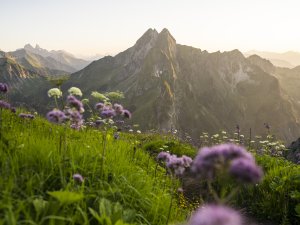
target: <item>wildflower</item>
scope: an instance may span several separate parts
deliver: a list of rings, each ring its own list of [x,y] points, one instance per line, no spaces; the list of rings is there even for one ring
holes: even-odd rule
[[[53,97],[60,98],[62,95],[62,93],[60,89],[56,88],[51,88],[53,89],[48,90],[48,97]]]
[[[7,93],[8,89],[8,85],[5,83],[0,83],[0,92],[5,93]]]
[[[81,113],[85,112],[84,111],[83,105],[82,102],[72,95],[69,95],[67,99],[69,105],[77,110]]]
[[[141,134],[141,131],[139,130],[135,131],[139,134]]]
[[[117,120],[114,122],[118,125],[123,125],[124,123],[124,121],[122,120]]]
[[[103,110],[101,114],[101,116],[107,118],[111,118],[115,116],[116,116],[116,114],[115,110],[106,109],[108,110]]]
[[[208,178],[212,178],[215,172],[217,166],[218,167],[226,164],[232,160],[238,158],[245,158],[251,161],[255,161],[252,155],[246,151],[243,147],[233,144],[220,144],[222,145],[218,145],[210,147],[205,147],[201,149],[200,150],[195,158],[191,169],[194,173],[201,172],[205,174],[202,174],[208,177]]]
[[[0,108],[9,109],[11,109],[11,105],[8,103],[2,100],[0,100]]]
[[[220,205],[207,205],[197,210],[192,216],[188,223],[188,225],[242,225],[242,219],[239,213],[236,211],[228,207]]]
[[[81,183],[84,182],[84,179],[81,174],[74,174],[73,177],[74,181]]]
[[[105,105],[102,103],[98,103],[95,105],[95,109],[98,110],[102,110],[103,109]]]
[[[158,160],[161,160],[166,161],[170,156],[170,154],[166,152],[160,152],[157,157]]]
[[[133,130],[131,129],[129,129],[129,132],[133,132]]]
[[[76,95],[81,97],[82,95],[82,93],[80,89],[76,87],[71,87],[68,91],[69,94],[72,95]]]
[[[95,98],[100,100],[101,101],[109,101],[109,99],[104,95],[96,91],[94,91],[91,93],[91,97],[92,96]]]
[[[30,114],[20,113],[19,116],[20,118],[29,119],[34,119],[34,115]]]
[[[71,128],[79,130],[81,127],[82,129],[83,123],[84,125],[83,121],[82,116],[79,111],[73,110],[68,110],[68,114],[71,122]]]
[[[16,113],[16,108],[15,107],[11,107],[10,109],[12,113]]]
[[[123,106],[119,104],[114,104],[114,108],[117,114],[122,114],[123,110]]]
[[[122,115],[126,118],[130,119],[131,117],[131,113],[127,110],[123,110],[122,113]]]
[[[119,133],[114,133],[114,139],[116,140],[120,138]]]
[[[49,112],[48,111],[46,118],[47,116],[48,121],[55,123],[58,123],[59,124],[64,122],[67,118],[67,117],[64,112],[63,112],[59,110],[53,110]]]
[[[187,156],[184,155],[181,157],[183,161],[183,165],[186,167],[190,167],[191,164],[193,160],[191,160],[193,159]]]
[[[229,172],[232,176],[243,182],[248,183],[256,183],[260,181],[262,177],[263,174],[261,168],[255,164],[256,163],[252,161],[244,158],[239,158],[232,161]]]
[[[89,103],[89,99],[85,98],[84,100],[83,98],[81,102],[84,104],[88,104]]]

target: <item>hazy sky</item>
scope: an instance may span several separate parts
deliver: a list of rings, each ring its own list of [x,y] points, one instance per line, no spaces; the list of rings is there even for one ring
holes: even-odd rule
[[[290,50],[295,51],[300,51],[300,1],[295,0],[182,0],[56,0],[0,0],[0,15],[1,19],[0,34],[0,49],[7,51],[23,47],[25,43],[38,44],[43,48],[56,50],[64,49],[76,55],[114,54],[124,50],[133,45],[140,36],[149,28],[156,28],[159,32],[166,26],[178,43],[196,47],[210,51],[239,49],[245,51],[254,49],[281,52]]]

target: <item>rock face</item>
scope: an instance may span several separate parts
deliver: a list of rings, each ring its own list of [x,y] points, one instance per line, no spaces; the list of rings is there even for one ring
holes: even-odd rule
[[[284,140],[292,140],[300,132],[298,108],[294,106],[293,101],[283,93],[278,80],[272,73],[273,65],[265,61],[259,64],[257,58],[245,58],[242,53],[237,50],[222,53],[218,52],[210,53],[191,47],[178,44],[174,38],[166,28],[159,33],[155,30],[149,29],[132,47],[114,57],[106,57],[92,63],[84,69],[72,75],[66,86],[79,86],[86,93],[96,90],[104,92],[114,90],[119,90],[124,92],[126,96],[125,104],[134,112],[133,123],[138,123],[145,129],[157,128],[161,130],[177,129],[183,133],[187,132],[195,137],[199,137],[200,133],[205,131],[216,132],[222,129],[233,131],[238,123],[243,131],[248,131],[250,127],[255,134],[262,134],[266,132],[263,124],[267,121],[272,127],[272,132]]]
[[[300,164],[300,138],[296,139],[298,140],[292,142],[288,147],[289,150],[286,157],[287,159],[295,163]]]

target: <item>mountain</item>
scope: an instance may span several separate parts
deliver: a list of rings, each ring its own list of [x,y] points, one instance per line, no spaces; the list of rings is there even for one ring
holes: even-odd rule
[[[265,58],[271,61],[275,66],[280,67],[292,68],[297,66],[300,65],[300,53],[291,51],[286,52],[282,53],[268,52],[252,50],[244,53],[245,56],[257,55],[263,58]]]
[[[47,76],[58,75],[69,73],[68,71],[72,71],[74,69],[71,67],[61,63],[50,57],[44,57],[37,54],[32,53],[24,49],[20,49],[12,52],[8,52],[6,55],[21,65],[25,68],[39,74],[43,76]]]
[[[56,51],[54,50],[49,51],[45,49],[41,48],[38,44],[35,48],[30,45],[31,44],[26,44],[24,47],[25,50],[34,54],[39,55],[49,60],[53,59],[58,62],[68,67],[63,69],[64,70],[68,72],[74,72],[79,70],[83,68],[89,64],[91,62],[81,59],[79,59],[75,57],[71,54],[65,51],[61,50]]]
[[[154,29],[149,29],[132,47],[114,57],[108,56],[93,62],[84,69],[73,74],[65,84],[65,88],[72,86],[80,87],[87,94],[96,90],[101,92],[119,90],[125,93],[126,99],[124,103],[135,114],[131,122],[140,124],[143,129],[151,129],[168,130],[175,127],[182,133],[187,132],[197,139],[203,131],[213,133],[222,129],[233,131],[237,123],[245,133],[251,128],[255,134],[266,134],[263,123],[268,122],[272,127],[272,132],[284,140],[293,140],[299,133],[300,129],[298,108],[294,106],[294,102],[281,89],[279,79],[252,62],[251,59],[245,58],[240,51],[221,52],[209,53],[200,49],[178,44],[168,30],[164,29],[159,33]]]

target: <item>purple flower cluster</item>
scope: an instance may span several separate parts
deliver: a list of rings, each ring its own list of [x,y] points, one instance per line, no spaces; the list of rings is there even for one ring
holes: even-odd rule
[[[190,157],[183,155],[182,157],[178,157],[175,155],[171,155],[170,153],[166,152],[160,152],[157,157],[157,159],[165,162],[166,166],[172,174],[174,174],[177,176],[181,176],[184,172],[186,168],[190,167],[192,160]]]
[[[67,119],[67,117],[64,112],[54,109],[56,110],[53,110],[47,113],[47,119],[51,122],[60,124],[61,123],[65,122]]]
[[[78,130],[82,127],[84,123],[82,115],[79,111],[70,109],[66,109],[65,112],[65,114],[70,121],[71,123],[70,127],[74,129]]]
[[[3,93],[7,93],[8,91],[8,85],[5,83],[0,83],[0,92]]]
[[[84,110],[82,102],[72,95],[68,96],[67,101],[68,107],[66,107],[64,111],[56,110],[56,109],[51,111],[47,113],[47,119],[51,122],[60,124],[65,122],[66,121],[70,121],[71,125],[70,126],[71,128],[79,130],[83,126],[84,122],[83,121],[82,114]]]
[[[218,169],[226,170],[229,169],[229,174],[241,181],[255,183],[259,181],[262,177],[262,173],[261,168],[257,166],[253,157],[246,149],[240,146],[233,144],[223,144],[214,146],[201,148],[193,162],[192,168],[192,172],[197,173],[207,178],[212,179],[216,174]]]
[[[82,113],[84,112],[84,108],[82,102],[75,97],[76,96],[71,95],[70,94],[67,98],[68,105],[72,108],[75,108],[78,112]]]
[[[207,205],[199,209],[193,214],[188,223],[188,225],[242,225],[243,221],[242,222],[242,218],[238,212],[228,207],[220,205]]]
[[[11,105],[8,103],[2,100],[0,100],[0,108],[9,109],[11,109]]]
[[[125,118],[131,119],[131,114],[128,110],[124,109],[122,105],[117,103],[112,106],[113,105],[102,103],[100,102],[95,105],[95,109],[99,111],[101,116],[101,117],[108,118],[113,118],[119,115],[123,116]]]
[[[35,116],[31,114],[20,113],[19,116],[20,118],[29,119],[34,119]]]

